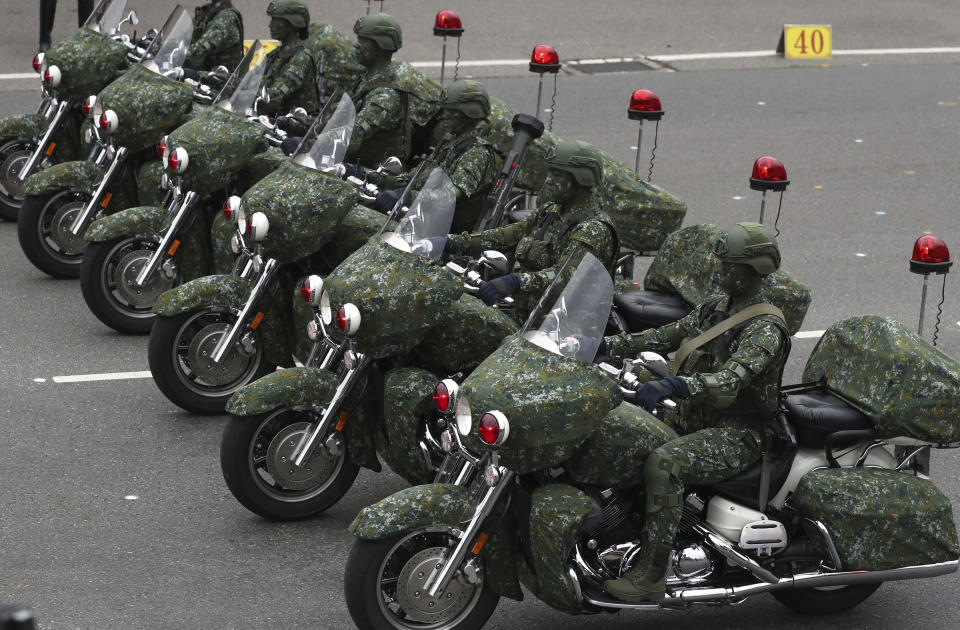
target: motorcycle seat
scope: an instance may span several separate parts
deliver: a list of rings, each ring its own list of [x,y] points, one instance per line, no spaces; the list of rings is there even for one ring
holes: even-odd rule
[[[641,290],[615,295],[614,300],[615,307],[627,326],[628,332],[637,332],[671,323],[680,319],[689,313],[693,309],[681,296],[665,292]]]
[[[830,434],[841,431],[873,429],[873,424],[869,417],[849,405],[841,399],[827,392],[814,391],[784,395],[784,405],[787,415],[797,432],[798,442],[801,447],[819,449],[824,447],[824,441]]]
[[[770,462],[770,477],[768,498],[774,497],[781,489],[789,476],[796,453],[798,449],[795,432],[782,415],[777,418],[780,437],[772,442]],[[762,474],[762,462],[758,462],[745,471],[713,485],[712,490],[722,495],[739,502],[753,509],[759,509],[759,492]]]

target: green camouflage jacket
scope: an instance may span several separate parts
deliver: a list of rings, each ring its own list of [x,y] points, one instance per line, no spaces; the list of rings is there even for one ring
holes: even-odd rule
[[[306,46],[315,66],[315,76],[323,80],[323,92],[328,96],[337,88],[350,92],[363,69],[356,59],[353,41],[345,33],[326,23],[312,23],[309,28]]]
[[[748,321],[689,354],[683,365],[675,368],[675,373],[683,378],[690,391],[690,398],[680,406],[679,429],[683,434],[711,426],[726,426],[761,414],[768,415],[776,412],[783,368],[790,348],[790,341],[785,322],[775,316],[761,315]],[[677,350],[685,340],[692,339],[716,324],[719,318],[718,314],[726,311],[729,297],[717,296],[701,304],[681,320],[661,327],[632,334],[625,333],[605,338],[610,353],[620,356],[636,356],[642,351],[655,351],[663,354]],[[743,302],[736,311],[763,301],[759,295]]]
[[[230,0],[214,0],[208,4],[197,7],[195,11],[193,41],[188,49],[185,66],[194,69],[209,70],[219,65],[223,65],[232,71],[239,63],[243,57],[243,22],[239,11],[232,7]]]
[[[574,256],[567,268],[575,269],[585,253],[590,252],[612,270],[619,249],[617,235],[609,218],[601,212],[592,195],[585,195],[564,205],[546,202],[524,220],[514,224],[489,230],[473,235],[465,233],[450,236],[447,249],[451,254],[464,253],[477,258],[483,250],[490,249],[515,253],[521,294],[515,295],[515,309],[521,317],[528,311],[555,277],[559,268],[569,257]]]
[[[406,164],[410,156],[411,126],[408,119],[407,94],[398,88],[394,62],[367,73],[363,76],[352,94],[357,114],[348,154],[363,166],[373,166],[386,156],[397,156]]]
[[[448,174],[452,182],[459,192],[452,230],[471,230],[476,224],[484,208],[486,197],[495,180],[502,158],[491,144],[479,137],[474,127],[458,136],[446,136],[427,159],[427,163],[410,190],[419,191],[434,168],[438,167]],[[411,172],[397,177],[397,186],[405,186],[411,177]]]
[[[308,49],[309,40],[294,37],[269,53],[265,60],[266,67],[262,83],[269,96],[269,103],[261,109],[267,113],[285,113],[302,106],[310,115],[316,115],[319,111],[319,102],[314,61]]]

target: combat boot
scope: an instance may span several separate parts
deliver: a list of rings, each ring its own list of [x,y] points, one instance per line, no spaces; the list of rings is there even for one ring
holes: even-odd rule
[[[636,564],[624,573],[620,578],[607,580],[603,584],[603,591],[623,601],[634,603],[657,602],[662,601],[665,595],[665,575],[672,546],[661,543],[649,543],[642,549]]]

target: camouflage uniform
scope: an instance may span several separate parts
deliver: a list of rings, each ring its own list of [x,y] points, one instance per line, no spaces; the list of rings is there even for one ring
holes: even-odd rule
[[[196,69],[209,70],[221,64],[231,70],[235,68],[243,58],[243,23],[241,13],[231,5],[231,0],[214,0],[208,4],[200,6],[195,9],[193,40],[188,49],[185,66]]]
[[[308,39],[295,39],[275,49],[268,54],[265,60],[266,67],[262,83],[269,97],[269,103],[262,109],[269,113],[290,111],[296,107],[301,107],[314,116],[319,110],[319,97],[317,87],[314,61],[308,49]]]
[[[489,230],[473,235],[466,233],[451,235],[446,249],[450,254],[462,253],[477,257],[486,249],[494,249],[506,252],[514,251],[520,271],[517,275],[520,281],[519,293],[515,294],[514,315],[521,320],[529,313],[542,293],[553,280],[561,265],[572,255],[568,268],[575,269],[585,253],[590,252],[610,268],[615,261],[618,246],[616,233],[609,218],[601,212],[593,197],[587,193],[564,204],[546,203],[525,219],[515,224]]]
[[[410,159],[412,129],[408,114],[408,94],[398,87],[396,62],[387,65],[365,74],[353,92],[352,97],[358,112],[351,141],[350,152],[359,165],[373,167],[384,157],[397,156],[406,164]]]
[[[352,41],[345,33],[326,23],[314,23],[309,26],[306,48],[314,64],[316,77],[322,80],[322,88],[324,95],[329,96],[335,89],[339,88],[349,92],[356,83],[356,78],[363,70],[356,58]]]

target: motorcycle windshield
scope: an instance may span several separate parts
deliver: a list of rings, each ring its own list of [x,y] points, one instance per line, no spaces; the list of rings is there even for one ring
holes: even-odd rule
[[[182,67],[186,58],[187,50],[192,40],[193,30],[193,22],[186,10],[178,4],[174,9],[153,41],[144,56],[143,66],[153,72],[167,77],[176,69]]]
[[[336,108],[321,131],[317,132],[323,113],[317,119],[301,142],[293,158],[294,162],[303,166],[324,172],[330,171],[338,164],[342,163],[351,139],[356,117],[356,108],[350,97],[344,93]]]
[[[591,254],[586,253],[576,269],[569,273],[570,258],[565,263],[553,284],[547,289],[537,306],[528,319],[521,333],[524,339],[550,352],[586,363],[593,362],[603,337],[612,303],[614,291],[612,279],[603,264]],[[567,277],[568,281],[563,286],[562,279]]]
[[[120,23],[124,16],[127,4],[127,0],[101,0],[91,14],[89,15],[84,23],[84,27],[91,29],[95,32],[108,35],[116,33]]]
[[[388,244],[402,251],[417,254],[432,261],[439,259],[444,249],[432,237],[445,237],[449,232],[456,205],[456,190],[448,175],[439,168],[434,168],[411,206],[392,232],[384,232],[381,237]]]
[[[226,111],[237,113],[245,116],[252,115],[254,106],[267,65],[263,63],[265,56],[264,49],[259,40],[255,40],[214,101],[215,105]]]

